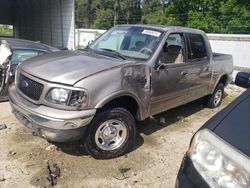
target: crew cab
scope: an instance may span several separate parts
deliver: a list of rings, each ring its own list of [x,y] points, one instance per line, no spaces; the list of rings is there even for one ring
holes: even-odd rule
[[[250,188],[250,128],[249,124],[250,120],[249,112],[250,113],[249,105],[250,107],[250,89],[249,89],[240,96],[228,106],[213,117],[201,127],[193,137],[188,150],[183,159],[176,181],[176,188],[189,188],[198,187],[202,188],[211,187],[217,187],[226,188],[230,187],[235,188]],[[246,72],[239,72],[236,77],[235,84],[245,88],[250,88],[250,74]]]
[[[8,63],[6,63],[2,65],[0,63],[0,101],[4,101],[8,100],[8,88],[10,84],[14,82],[15,78],[15,75],[16,67],[24,61],[36,56],[43,55],[43,54],[57,51],[59,50],[55,48],[39,42],[37,42],[26,40],[11,38],[0,38],[0,45],[2,40],[7,42],[12,53],[7,62]]]
[[[63,142],[83,139],[86,150],[94,157],[104,159],[117,157],[129,151],[133,146],[136,135],[136,121],[142,121],[151,116],[200,98],[205,97],[207,106],[213,108],[217,107],[221,104],[224,89],[231,80],[233,69],[233,61],[231,55],[213,53],[206,35],[202,30],[179,27],[172,27],[145,25],[119,25],[109,30],[85,49],[77,51],[62,51],[37,57],[18,66],[16,81],[10,88],[10,102],[13,112],[22,123],[32,130],[33,134],[37,135],[54,142]]]

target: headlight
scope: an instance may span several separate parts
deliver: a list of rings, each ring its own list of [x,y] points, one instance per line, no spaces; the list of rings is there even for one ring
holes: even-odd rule
[[[198,132],[193,139],[189,149],[188,154],[192,161],[195,168],[209,185],[212,187],[239,188],[250,188],[250,161],[248,157],[237,150],[233,148],[225,142],[210,131],[205,129]]]
[[[80,91],[67,89],[61,88],[53,88],[48,94],[46,98],[47,101],[54,104],[58,104],[67,106],[78,107],[83,107],[87,105],[87,95],[85,91]]]
[[[47,98],[48,101],[55,104],[62,104],[66,105],[69,97],[70,91],[71,90],[60,88],[55,88],[51,90],[48,95]]]

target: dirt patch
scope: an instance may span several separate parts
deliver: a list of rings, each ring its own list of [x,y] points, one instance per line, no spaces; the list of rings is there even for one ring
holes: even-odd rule
[[[6,124],[7,129],[0,130],[0,146],[1,150],[0,157],[0,187],[50,187],[49,183],[47,180],[48,173],[47,166],[48,161],[52,163],[56,163],[61,170],[61,174],[55,187],[68,187],[72,188],[77,187],[174,187],[176,175],[178,171],[182,158],[188,147],[192,135],[211,117],[227,105],[245,90],[231,85],[225,90],[227,94],[221,107],[212,110],[203,107],[200,100],[191,103],[163,113],[157,116],[156,119],[149,119],[138,124],[138,135],[134,149],[128,154],[118,158],[110,160],[96,160],[86,154],[83,148],[82,143],[78,142],[61,145],[54,145],[40,138],[32,136],[30,131],[18,122],[10,112],[10,107],[8,103],[0,103],[0,123]],[[165,117],[165,123],[159,124],[157,120],[161,117]]]

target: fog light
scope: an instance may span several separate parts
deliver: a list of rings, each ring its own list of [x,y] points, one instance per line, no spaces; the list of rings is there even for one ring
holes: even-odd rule
[[[77,128],[77,125],[71,122],[68,122],[64,124],[64,128]]]
[[[46,139],[52,139],[56,138],[56,136],[57,134],[53,132],[41,129],[40,132],[41,130],[41,136]]]

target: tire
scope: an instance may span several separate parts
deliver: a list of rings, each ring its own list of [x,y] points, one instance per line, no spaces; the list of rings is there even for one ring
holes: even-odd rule
[[[215,89],[212,95],[208,96],[207,100],[205,101],[207,101],[206,104],[207,102],[206,106],[210,108],[215,108],[220,106],[224,95],[224,85],[221,83],[219,83]]]
[[[88,127],[84,137],[84,146],[87,152],[93,157],[97,159],[109,159],[121,156],[127,152],[133,147],[134,141],[136,137],[136,125],[135,120],[131,113],[127,110],[123,108],[112,108],[114,109],[109,109],[99,112],[93,120]]]

